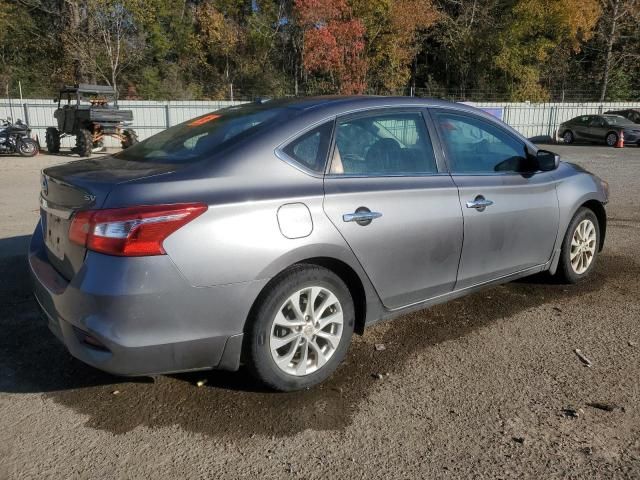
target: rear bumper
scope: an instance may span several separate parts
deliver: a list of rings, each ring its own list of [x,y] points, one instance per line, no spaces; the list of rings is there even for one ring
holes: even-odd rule
[[[266,281],[241,283],[214,287],[193,287],[184,278],[168,256],[139,257],[133,258],[114,257],[88,252],[83,266],[69,282],[62,277],[47,260],[39,224],[32,238],[29,255],[29,263],[34,285],[34,295],[52,331],[74,357],[97,368],[117,375],[136,376],[215,368],[234,370],[239,367],[244,324],[251,305]]]

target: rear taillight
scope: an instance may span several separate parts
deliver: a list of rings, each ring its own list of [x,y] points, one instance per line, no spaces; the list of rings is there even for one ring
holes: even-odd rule
[[[83,211],[76,213],[72,221],[69,232],[69,238],[72,242],[84,246],[90,250],[111,255],[126,256],[138,256],[161,255],[166,253],[162,244],[166,238],[180,228],[200,215],[207,210],[207,205],[199,203],[130,207],[126,208]]]

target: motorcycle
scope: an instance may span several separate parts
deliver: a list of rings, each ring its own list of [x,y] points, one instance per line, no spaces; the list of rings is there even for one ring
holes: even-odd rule
[[[0,154],[5,153],[17,153],[22,156],[29,157],[35,156],[39,150],[37,142],[30,137],[31,132],[30,127],[18,119],[14,124],[9,117],[7,120],[0,120]]]

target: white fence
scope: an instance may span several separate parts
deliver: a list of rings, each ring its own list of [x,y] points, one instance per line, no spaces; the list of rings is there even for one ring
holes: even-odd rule
[[[497,102],[477,102],[471,104],[477,107],[488,110],[500,118],[506,123],[528,138],[542,136],[548,136],[553,137],[556,130],[560,124],[579,115],[590,114],[601,114],[611,110],[621,110],[633,108],[640,109],[640,102],[568,103],[519,103]]]
[[[640,108],[640,103],[620,102],[590,103],[519,103],[497,102],[477,102],[472,104],[490,111],[527,137],[546,136],[553,136],[559,124],[578,115],[603,113],[609,110],[617,110],[631,108]],[[120,101],[120,108],[132,110],[134,119],[131,127],[137,131],[140,139],[144,139],[169,127],[200,115],[243,102],[219,101]],[[16,100],[0,100],[0,118],[22,119],[29,124],[43,146],[46,126],[55,126],[53,114],[57,104],[51,100],[30,99],[22,101]],[[69,147],[76,141],[72,138],[66,138],[61,145]],[[106,146],[118,146],[110,138]]]
[[[225,107],[238,104],[243,102],[219,101],[119,101],[119,108],[133,110],[133,122],[131,126],[137,133],[141,140],[157,133],[171,126],[185,121],[191,118]],[[44,147],[46,127],[57,125],[53,115],[58,105],[51,100],[35,99],[26,99],[22,102],[18,100],[0,100],[0,120],[11,116],[14,120],[21,119],[30,125],[33,136],[37,135],[42,147]],[[75,138],[67,137],[62,140],[62,147],[68,147],[75,145]],[[108,146],[120,146],[117,142],[109,138],[104,142]]]

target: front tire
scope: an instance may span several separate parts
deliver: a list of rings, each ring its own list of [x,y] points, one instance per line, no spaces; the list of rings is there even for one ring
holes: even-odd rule
[[[573,143],[575,139],[573,133],[569,130],[568,130],[564,132],[562,137],[565,144],[569,144]]]
[[[87,129],[80,129],[76,135],[76,152],[82,157],[87,157],[91,156],[92,151],[93,147],[93,136],[91,132]]]
[[[247,350],[248,366],[253,375],[266,386],[279,391],[293,391],[308,388],[324,381],[333,373],[346,355],[354,329],[355,316],[352,298],[346,285],[337,275],[325,268],[313,265],[297,265],[274,279],[260,300],[249,324]]]
[[[46,130],[45,139],[48,153],[55,154],[59,153],[60,149],[60,134],[57,128],[53,127],[48,127]]]
[[[580,282],[590,275],[596,263],[600,242],[599,224],[596,216],[592,210],[582,207],[577,212],[570,223],[563,241],[557,273],[561,280],[573,284]]]

